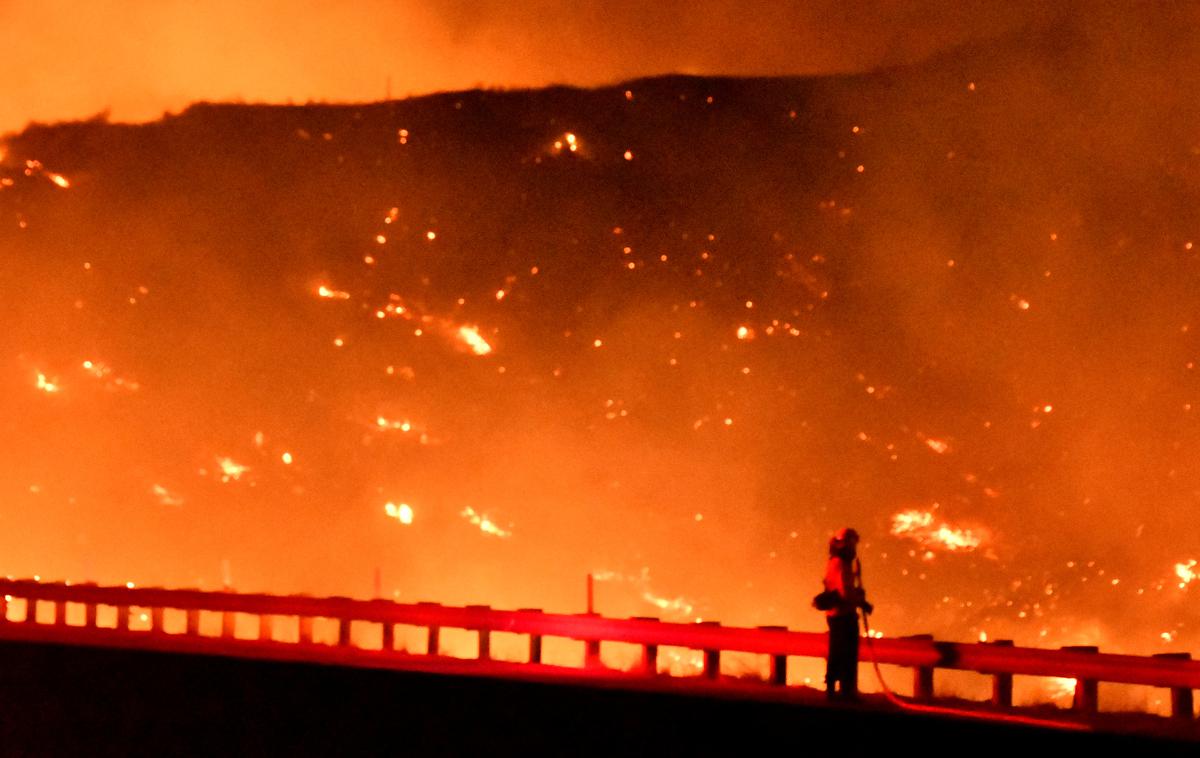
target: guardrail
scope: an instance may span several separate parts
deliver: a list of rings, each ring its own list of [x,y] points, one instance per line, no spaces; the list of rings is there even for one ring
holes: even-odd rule
[[[400,624],[427,629],[427,655],[439,655],[441,629],[464,629],[477,634],[477,659],[491,659],[491,633],[504,632],[528,636],[528,664],[541,664],[544,637],[566,638],[586,642],[586,664],[599,665],[599,644],[605,641],[641,645],[640,674],[655,675],[660,647],[675,647],[703,651],[702,676],[717,680],[724,651],[768,655],[768,684],[786,687],[788,656],[824,658],[827,650],[826,633],[792,631],[782,627],[727,627],[715,622],[673,623],[651,618],[614,619],[592,614],[552,614],[537,609],[497,610],[483,605],[459,607],[430,603],[402,604],[383,599],[369,600],[122,586],[104,587],[95,585],[0,579],[0,637],[72,639],[82,632],[90,643],[120,636],[125,644],[165,649],[217,648],[235,638],[235,613],[258,617],[258,643],[295,648],[297,658],[326,645],[313,642],[313,619],[333,619],[337,624],[336,648],[354,648],[350,629],[355,622],[381,625],[383,653],[395,651],[395,625]],[[958,643],[936,641],[929,636],[878,638],[871,641],[878,662],[912,668],[914,700],[928,702],[934,695],[934,670],[947,669],[978,672],[993,677],[992,704],[1011,708],[1013,675],[1076,679],[1074,707],[1079,714],[1087,716],[1097,713],[1099,682],[1147,685],[1171,690],[1172,716],[1186,720],[1194,717],[1193,690],[1200,689],[1200,664],[1187,653],[1141,656],[1103,654],[1093,647],[1072,647],[1056,650],[1016,647],[1009,641]],[[201,635],[200,612],[221,614],[220,637]],[[184,611],[187,620],[182,633],[168,633],[163,623],[166,610]],[[276,639],[276,623],[295,624],[298,643],[281,642]],[[7,604],[16,599],[26,601],[24,621],[7,621]],[[130,618],[135,609],[145,610],[150,629],[131,631]],[[67,604],[83,605],[83,625],[68,624]],[[98,625],[100,607],[116,609],[114,627]],[[54,611],[51,623],[38,622],[38,607],[49,603]],[[5,634],[5,629],[21,631],[19,635]]]

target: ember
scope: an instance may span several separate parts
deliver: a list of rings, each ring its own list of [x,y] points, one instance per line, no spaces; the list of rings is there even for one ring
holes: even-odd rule
[[[249,467],[238,463],[227,457],[218,459],[218,465],[220,469],[222,482],[239,481],[242,477],[249,469]]]
[[[477,526],[482,533],[502,538],[507,538],[511,536],[512,532],[499,526],[486,515],[476,512],[472,507],[468,506],[463,509],[460,515],[473,525]]]
[[[1179,580],[1179,586],[1181,589],[1187,587],[1197,576],[1195,569],[1197,565],[1197,561],[1194,559],[1188,561],[1175,564],[1175,572],[1176,576]]]
[[[56,380],[49,380],[44,373],[38,372],[36,378],[36,388],[48,394],[58,393],[61,390]]]
[[[477,328],[472,326],[460,326],[457,332],[459,339],[471,349],[474,354],[482,356],[492,352],[492,347],[479,333]]]
[[[411,525],[413,522],[413,509],[408,504],[404,503],[396,504],[389,502],[385,504],[384,509],[387,516],[396,520],[405,525]]]

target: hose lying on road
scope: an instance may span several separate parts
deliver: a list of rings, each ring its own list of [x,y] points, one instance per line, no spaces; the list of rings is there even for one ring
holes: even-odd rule
[[[901,699],[890,689],[883,678],[873,645],[868,614],[864,612],[862,618],[866,638],[867,648],[877,679],[887,700],[903,710],[976,719],[990,721],[1021,724],[1031,726],[1076,731],[1090,731],[1089,727],[1081,723],[1063,720],[1041,719],[1013,714],[995,713],[913,703]]]

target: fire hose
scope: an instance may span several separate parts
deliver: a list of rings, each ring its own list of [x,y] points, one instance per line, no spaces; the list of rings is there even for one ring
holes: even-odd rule
[[[1012,714],[994,713],[941,706],[927,705],[905,701],[895,694],[887,684],[882,674],[879,662],[874,649],[869,620],[869,613],[864,607],[862,615],[862,622],[865,633],[867,650],[877,679],[886,699],[894,705],[906,711],[942,715],[988,721],[1022,724],[1029,726],[1075,731],[1090,731],[1086,724],[1070,721],[1037,718]]]

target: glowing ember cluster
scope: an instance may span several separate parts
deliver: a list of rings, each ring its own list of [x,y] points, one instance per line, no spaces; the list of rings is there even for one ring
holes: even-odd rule
[[[508,538],[512,536],[511,530],[503,528],[493,521],[488,515],[478,512],[472,506],[466,506],[459,514],[471,524],[479,528],[479,530],[485,534],[501,538]]]
[[[1185,588],[1189,585],[1196,579],[1197,573],[1196,569],[1197,565],[1197,560],[1191,559],[1187,561],[1177,563],[1174,568],[1175,575],[1179,581],[1179,586],[1181,589]]]
[[[42,372],[37,372],[35,385],[39,391],[49,394],[55,394],[62,391],[57,381],[50,379]]]
[[[414,513],[412,507],[406,503],[401,503],[397,504],[389,502],[384,505],[385,514],[390,518],[394,519],[400,523],[406,525],[412,525]]]
[[[249,471],[249,466],[239,463],[228,457],[222,457],[217,459],[219,470],[220,481],[224,483],[235,482],[240,481],[245,474]]]

